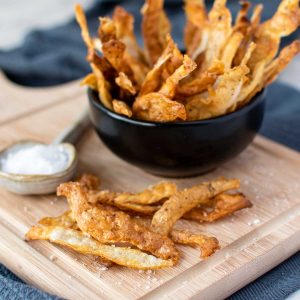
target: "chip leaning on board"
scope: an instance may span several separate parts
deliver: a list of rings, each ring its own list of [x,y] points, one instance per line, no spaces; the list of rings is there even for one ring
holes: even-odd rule
[[[80,253],[100,257],[101,261],[107,265],[113,263],[130,268],[141,269],[157,269],[174,266],[179,261],[180,253],[177,249],[175,243],[200,248],[200,258],[207,258],[220,248],[218,238],[201,234],[173,228],[174,224],[181,218],[197,222],[213,222],[230,215],[241,209],[251,207],[251,202],[241,193],[233,192],[239,188],[240,180],[220,178],[206,182],[181,190],[172,182],[161,182],[135,194],[126,192],[117,193],[99,188],[99,178],[89,174],[85,174],[76,182],[69,182],[61,184],[57,190],[57,195],[66,197],[69,205],[70,210],[57,217],[46,217],[40,220],[38,225],[30,228],[26,235],[26,240],[45,240],[68,247]]]
[[[88,30],[86,18],[80,6],[76,6],[76,17],[82,31],[82,37],[88,49],[87,59],[93,71],[85,77],[82,83],[97,91],[101,102],[107,108],[119,114],[132,118],[154,122],[189,121],[210,119],[232,112],[248,104],[258,92],[275,80],[277,76],[300,51],[300,41],[296,40],[279,52],[281,38],[285,37],[296,31],[300,23],[299,0],[282,0],[276,12],[271,19],[261,23],[262,4],[256,5],[253,9],[252,15],[248,17],[251,6],[249,2],[243,1],[234,21],[225,0],[215,0],[211,11],[206,11],[204,0],[186,0],[183,5],[187,20],[184,32],[185,54],[180,51],[171,36],[171,24],[164,11],[162,0],[146,0],[142,10],[142,32],[145,48],[143,49],[138,45],[134,32],[134,17],[120,7],[116,7],[112,17],[101,17],[97,37],[91,37]]]

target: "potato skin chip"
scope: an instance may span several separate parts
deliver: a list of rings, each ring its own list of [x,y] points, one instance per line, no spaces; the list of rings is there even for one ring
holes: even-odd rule
[[[294,57],[300,53],[300,40],[296,40],[289,45],[282,49],[278,57],[269,64],[266,68],[264,74],[264,85],[268,85],[272,83],[277,77],[282,70],[289,64]]]
[[[224,48],[221,56],[221,60],[224,64],[225,70],[227,70],[231,69],[234,58],[241,44],[244,37],[242,33],[240,32],[234,32],[230,38],[228,40],[225,47]]]
[[[116,201],[120,203],[133,203],[145,205],[156,203],[175,194],[176,190],[177,192],[177,185],[171,182],[161,182],[139,193],[134,194],[126,193],[122,193],[120,194],[116,197]]]
[[[117,113],[121,115],[124,115],[130,118],[132,115],[132,111],[130,107],[123,101],[117,100],[115,98],[112,102],[113,108],[113,110]]]
[[[128,92],[132,95],[134,95],[136,94],[136,90],[132,82],[125,73],[121,72],[120,72],[118,77],[115,80],[116,84],[123,89]]]
[[[167,200],[158,211],[154,214],[151,225],[151,229],[156,232],[159,232],[164,235],[168,235],[176,221],[193,208],[201,204],[206,203],[209,199],[214,197],[219,194],[226,191],[239,188],[239,180],[235,179],[226,179],[223,178],[209,182],[205,182],[191,188],[185,189],[176,193]]]
[[[91,66],[97,80],[98,93],[100,101],[101,101],[106,108],[111,109],[112,109],[112,97],[110,91],[110,87],[109,83],[105,78],[101,70],[97,68],[94,64],[91,64]]]
[[[200,33],[204,26],[206,21],[207,21],[207,15],[205,7],[205,4],[203,0],[185,0],[184,3],[185,3],[184,8],[187,21],[186,24],[184,31],[184,41],[186,50],[189,55],[192,53],[192,49],[193,45],[194,44],[198,42],[199,44],[199,40],[196,42],[194,41],[196,37],[195,36]]]
[[[142,22],[142,32],[144,40],[145,47],[152,65],[155,64],[165,48],[167,43],[166,38],[167,34],[170,33],[171,26],[169,21],[166,15],[163,10],[163,0],[146,0],[145,4],[142,10],[143,17]]]
[[[127,61],[125,59],[125,52],[126,48],[125,44],[118,40],[111,40],[105,43],[104,43],[102,48],[103,54],[110,63],[118,73],[123,72],[132,82],[134,84],[136,83],[133,72]]]
[[[200,257],[202,258],[206,258],[212,255],[217,250],[220,248],[218,240],[214,237],[207,236],[202,234],[194,234],[189,232],[185,230],[175,230],[173,229],[170,233],[170,237],[175,243],[193,246],[194,247],[199,247],[201,252]]]
[[[175,70],[173,74],[168,77],[158,92],[171,99],[174,97],[178,83],[182,79],[189,75],[197,66],[195,62],[186,55],[185,55],[183,59],[183,61],[182,65]]]
[[[101,71],[107,81],[114,87],[114,79],[117,75],[117,74],[115,70],[105,57],[102,57],[97,54],[96,51],[90,49],[87,58],[88,62],[91,64],[92,64]]]
[[[73,216],[76,220],[79,227],[82,231],[89,234],[98,241],[103,243],[128,242],[142,250],[152,253],[154,255],[163,259],[171,259],[175,264],[179,258],[179,254],[171,240],[160,234],[155,233],[148,229],[140,225],[128,215],[123,212],[110,209],[100,205],[93,207],[88,202],[87,194],[80,184],[81,183],[72,182],[59,185],[57,193],[60,195],[66,196],[70,206]]]
[[[139,97],[136,99],[133,105],[133,111],[135,116],[140,119],[148,121],[161,122],[167,122],[174,121],[178,119],[186,120],[186,113],[184,105],[176,101],[171,100],[165,96],[159,93],[150,93]]]
[[[75,220],[73,219],[70,211],[66,211],[65,213],[57,217],[45,217],[40,220],[39,220],[38,224],[45,226],[60,226],[66,228],[77,230],[79,229]]]
[[[241,193],[235,194],[229,194],[223,193],[216,196],[213,200],[213,206],[211,207],[209,212],[205,209],[200,207],[196,207],[185,214],[184,214],[183,218],[196,221],[201,223],[204,222],[213,222],[220,219],[230,215],[236,211],[246,208],[248,208],[252,206],[251,202]]]
[[[217,60],[215,60],[210,67],[209,67],[207,71],[202,72],[194,78],[190,79],[191,78],[185,78],[188,80],[182,80],[177,87],[177,88],[176,92],[177,96],[187,97],[199,94],[207,89],[214,84],[218,76],[224,74],[224,65],[221,61]]]
[[[226,113],[232,106],[236,104],[236,103],[249,70],[247,66],[242,65],[229,70],[219,77],[217,86],[210,95],[206,96],[198,95],[193,96],[188,99],[186,106],[187,116],[188,120],[199,120],[206,119],[222,115]]]
[[[59,226],[53,226],[39,227],[33,226],[26,235],[26,240],[48,240],[51,242],[68,247],[80,253],[84,254],[100,256],[100,257],[111,261],[119,265],[136,269],[158,269],[166,267],[170,267],[173,265],[173,261],[169,260],[163,260],[152,255],[147,254],[139,250],[123,247],[117,247],[113,245],[105,245],[85,234],[77,230],[72,229]]]
[[[98,29],[98,34],[102,44],[103,44],[110,41],[110,40],[114,40],[117,39],[117,29],[115,24],[111,18],[107,17],[101,17],[99,18],[100,22],[100,25]]]
[[[276,12],[273,17],[265,22],[259,26],[257,31],[255,35],[255,39],[254,41],[257,45],[249,63],[249,66],[252,70],[257,63],[264,60],[268,63],[275,57],[278,51],[280,43],[281,38],[291,34],[299,27],[300,21],[300,15],[299,0],[282,0]]]
[[[94,73],[91,73],[89,74],[83,78],[83,79],[80,83],[81,86],[85,86],[86,85],[92,89],[96,91],[98,87],[97,85],[97,81],[96,77]]]
[[[88,49],[92,49],[93,47],[93,42],[91,37],[90,36],[89,32],[86,18],[82,8],[78,3],[76,6],[75,4],[75,13],[76,19],[81,29],[81,32],[82,38],[86,45]]]
[[[230,11],[226,6],[226,0],[215,0],[212,8],[208,15],[208,21],[203,29],[201,37],[201,41],[197,48],[193,51],[192,55],[192,59],[196,59],[201,53],[204,53],[204,60],[201,66],[202,71],[207,69],[210,66],[214,59],[219,58],[222,50],[228,38],[232,32],[232,17]]]

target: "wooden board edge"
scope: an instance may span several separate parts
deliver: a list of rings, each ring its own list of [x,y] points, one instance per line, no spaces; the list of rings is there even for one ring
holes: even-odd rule
[[[255,280],[275,267],[294,254],[299,251],[300,245],[300,230],[283,241],[281,242],[289,245],[289,247],[282,251],[282,244],[278,244],[269,251],[260,256],[255,259],[255,265],[252,260],[251,262],[242,266],[233,273],[232,273],[227,276],[225,276],[216,283],[213,284],[208,288],[203,291],[199,294],[192,297],[191,299],[200,299],[210,300],[223,299],[228,297],[248,284]]]
[[[298,151],[291,148],[283,144],[277,142],[259,134],[260,135],[257,135],[253,142],[255,146],[259,146],[261,148],[265,149],[269,152],[271,152],[277,156],[281,156],[287,158],[287,157],[292,160],[296,160],[299,164],[300,160],[300,154]]]
[[[286,226],[292,220],[300,216],[300,203],[278,216],[255,229],[226,247],[220,250],[210,258],[197,264],[183,272],[147,294],[140,299],[159,299],[167,295],[171,298],[176,295],[177,299],[189,299],[201,295],[201,299],[207,300],[224,298],[223,296],[219,297],[214,297],[217,291],[216,286],[221,279],[228,280],[224,277],[232,278],[234,273],[247,267],[248,263],[239,263],[239,266],[232,272],[214,279],[209,288],[201,288],[200,280],[199,278],[204,272],[208,272],[232,257],[240,251],[245,251],[255,243],[260,243],[264,241],[267,236]],[[286,248],[277,256],[278,260],[272,261],[261,268],[258,267],[247,274],[241,284],[235,289],[235,282],[226,282],[228,285],[228,294],[227,296],[254,280],[287,258],[300,249],[300,231],[298,230],[285,238],[288,240],[292,239],[294,244],[289,252]],[[264,249],[262,256],[272,258],[278,247],[282,247],[282,242],[269,249]],[[178,288],[172,291],[172,295],[168,295],[168,291],[175,286]],[[202,297],[203,293],[207,293],[211,298]],[[182,282],[189,282],[183,286]],[[180,297],[184,294],[187,297]],[[259,235],[259,239],[255,238]],[[243,244],[243,248],[239,247]],[[268,251],[271,253],[269,257]],[[252,259],[249,263],[253,261]]]

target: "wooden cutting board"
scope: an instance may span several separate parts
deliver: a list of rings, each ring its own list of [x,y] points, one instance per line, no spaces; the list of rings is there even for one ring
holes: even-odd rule
[[[300,155],[296,152],[258,136],[252,145],[239,156],[216,171],[206,176],[176,180],[180,187],[189,186],[206,179],[218,176],[236,177],[242,180],[242,190],[254,204],[253,208],[243,210],[228,218],[213,224],[200,224],[184,221],[178,222],[177,227],[216,236],[223,247],[211,257],[205,260],[199,259],[199,250],[188,247],[179,246],[182,256],[180,263],[176,267],[152,272],[145,272],[114,266],[107,270],[92,257],[86,257],[69,250],[44,241],[24,242],[24,235],[31,225],[35,224],[42,217],[59,215],[67,209],[66,201],[53,195],[45,196],[17,196],[0,188],[0,261],[25,281],[50,293],[69,299],[163,299],[220,299],[228,296],[281,262],[300,249],[300,185],[299,181]],[[1,148],[21,139],[34,139],[49,143],[65,127],[73,121],[86,105],[86,96],[81,92],[73,93],[78,83],[72,84],[61,87],[52,89],[53,101],[41,104],[40,93],[47,95],[46,89],[35,91],[26,89],[31,99],[31,108],[15,102],[16,112],[12,108],[6,118],[0,125],[0,144]],[[108,150],[91,129],[77,146],[80,160],[78,173],[91,172],[99,176],[103,188],[118,191],[138,191],[163,179],[148,174],[121,160]],[[4,104],[8,96],[0,98],[0,106]]]

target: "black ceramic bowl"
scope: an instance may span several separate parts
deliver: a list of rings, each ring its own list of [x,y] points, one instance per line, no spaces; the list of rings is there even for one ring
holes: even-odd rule
[[[265,109],[265,92],[260,93],[246,106],[232,113],[219,117],[207,120],[169,123],[158,123],[135,120],[117,114],[105,108],[99,100],[97,93],[89,88],[88,93],[92,122],[99,136],[111,151],[121,158],[153,174],[166,177],[183,177],[196,175],[209,172],[237,155],[251,143],[261,126]]]

